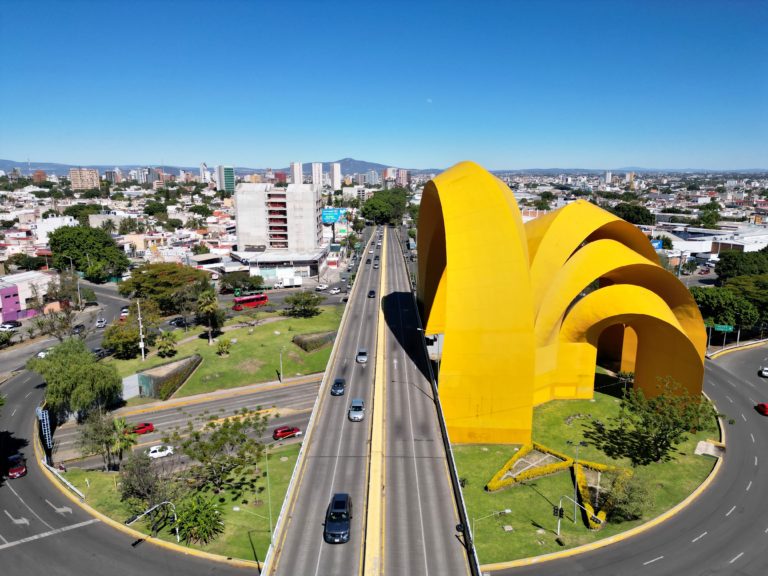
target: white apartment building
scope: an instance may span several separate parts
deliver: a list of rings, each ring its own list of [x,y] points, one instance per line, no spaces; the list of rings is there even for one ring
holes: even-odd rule
[[[341,167],[340,163],[332,163],[330,167],[330,174],[331,186],[334,191],[341,190],[342,184],[342,178]]]
[[[312,185],[302,185],[291,184],[284,188],[277,188],[270,184],[241,183],[237,185],[235,196],[235,211],[238,239],[238,249],[245,251],[288,251],[298,253],[313,253],[320,247],[322,238],[322,222],[321,218],[323,203],[320,190]]]
[[[312,163],[312,185],[319,188],[323,188],[323,167],[322,163]]]
[[[76,226],[79,224],[78,220],[71,216],[60,216],[56,217],[41,218],[36,221],[35,228],[35,243],[38,245],[47,245],[49,241],[49,234],[50,234],[57,229],[66,226]]]
[[[290,170],[291,180],[293,184],[303,184],[303,167],[301,162],[292,162],[290,165]]]

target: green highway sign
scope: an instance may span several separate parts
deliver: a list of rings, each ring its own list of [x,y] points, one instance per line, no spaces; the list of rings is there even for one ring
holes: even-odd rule
[[[722,332],[732,332],[734,329],[734,327],[730,325],[721,325],[715,324],[714,327],[715,331]]]

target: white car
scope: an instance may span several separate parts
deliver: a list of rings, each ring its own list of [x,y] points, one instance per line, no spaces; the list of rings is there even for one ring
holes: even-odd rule
[[[315,289],[317,291],[323,291],[329,288],[327,284],[318,284]]]
[[[762,377],[768,377],[768,367],[760,367],[758,371],[758,375]]]
[[[102,318],[100,318],[96,320],[95,326],[97,329],[101,329],[106,327],[107,323],[106,319]]]
[[[44,358],[53,351],[53,347],[52,347],[41,351],[36,354],[36,357],[42,359]]]
[[[356,362],[360,364],[366,364],[367,362],[368,357],[368,353],[367,349],[363,348],[360,348],[357,353],[356,358]]]
[[[147,452],[148,456],[153,459],[161,458],[166,456],[173,455],[174,451],[172,446],[162,445],[157,445],[149,448]]]
[[[371,254],[373,254],[374,250],[372,247],[371,249],[369,249],[368,253]]]
[[[333,288],[329,290],[329,294],[334,295],[341,293],[339,288]]]

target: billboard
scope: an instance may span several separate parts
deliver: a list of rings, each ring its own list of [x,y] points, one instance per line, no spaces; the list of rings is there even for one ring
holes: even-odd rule
[[[346,210],[341,208],[327,208],[322,210],[322,224],[334,224],[338,222],[342,217],[345,213]]]
[[[662,240],[658,239],[653,239],[655,240],[651,240],[652,247],[656,250],[661,250],[663,246]]]

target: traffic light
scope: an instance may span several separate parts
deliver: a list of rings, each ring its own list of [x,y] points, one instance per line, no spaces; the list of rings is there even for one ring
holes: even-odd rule
[[[564,516],[564,509],[561,507],[557,506],[553,506],[553,516],[561,518],[565,517]]]
[[[560,507],[559,509],[559,513],[558,514],[559,518],[563,518],[564,516],[564,508]]]

